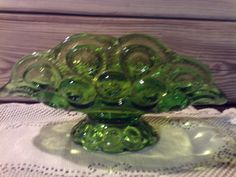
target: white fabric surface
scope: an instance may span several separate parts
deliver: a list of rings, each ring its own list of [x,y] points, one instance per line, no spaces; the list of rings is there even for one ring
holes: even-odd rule
[[[4,104],[0,105],[0,177],[37,177],[62,176],[66,177],[99,176],[140,176],[171,177],[208,177],[221,177],[236,177],[236,166],[223,165],[207,169],[190,171],[168,174],[164,171],[155,170],[155,168],[138,170],[140,169],[135,167],[135,163],[123,162],[119,160],[123,158],[116,154],[110,155],[104,154],[100,152],[89,152],[84,150],[80,147],[72,143],[69,139],[70,128],[80,119],[85,118],[84,114],[76,112],[69,112],[48,107],[42,104],[30,104],[32,105],[12,103],[10,104]],[[176,117],[183,117],[202,118],[217,117],[225,120],[229,124],[236,124],[236,108],[227,109],[222,113],[213,109],[196,110],[192,106],[180,112],[175,112],[170,114],[148,115],[151,117],[161,116]],[[131,155],[132,160],[137,162],[140,166],[145,165],[145,160],[139,159],[137,154],[137,158]],[[236,134],[236,129],[230,129],[232,134]],[[181,160],[185,161],[184,156]]]

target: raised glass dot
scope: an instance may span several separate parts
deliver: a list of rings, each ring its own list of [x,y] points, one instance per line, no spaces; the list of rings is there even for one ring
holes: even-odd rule
[[[131,45],[126,47],[122,50],[121,57],[121,65],[124,71],[127,72],[128,72],[129,77],[130,77],[133,79],[141,78],[141,76],[143,76],[149,72],[154,65],[157,60],[158,62],[158,57],[155,51],[154,51],[146,46],[140,45]]]
[[[96,95],[96,91],[92,84],[88,82],[79,79],[75,79],[71,78],[73,79],[66,79],[61,82],[59,89],[62,94],[67,98],[69,102],[74,104],[83,106],[91,103],[95,100]]]
[[[88,76],[95,76],[102,66],[103,59],[103,55],[100,49],[93,46],[81,45],[83,46],[78,46],[76,47],[68,53],[67,58],[67,63],[75,72],[80,74],[84,74]]]
[[[60,80],[60,76],[57,70],[51,66],[47,64],[36,64],[38,63],[31,65],[30,67],[26,69],[23,75],[23,77],[26,82],[31,84],[39,89],[42,89],[48,87],[46,86],[57,87]]]
[[[104,151],[109,152],[119,152],[123,151],[123,147],[121,143],[120,144],[122,136],[122,135],[121,131],[117,128],[108,128],[108,130],[106,130],[106,134],[103,141],[103,145],[102,146]]]
[[[132,94],[131,99],[135,104],[140,106],[143,107],[152,106],[156,104],[160,95],[164,92],[165,92],[165,85],[160,81],[156,79],[148,78],[144,79],[142,79],[134,83],[132,90]]]
[[[104,97],[104,101],[111,102],[119,102],[119,99],[123,98],[129,95],[130,91],[130,83],[127,79],[123,73],[118,72],[114,71],[110,71],[103,74],[98,78],[96,87],[99,94],[103,99]]]
[[[128,126],[128,127],[124,129],[123,136],[124,136],[123,141],[124,146],[129,150],[136,150],[140,149],[145,146],[144,145],[142,142],[142,137],[140,132],[137,128],[130,126]]]
[[[188,106],[189,102],[189,101],[185,94],[177,90],[173,90],[173,92],[167,93],[165,94],[161,97],[157,107],[157,111],[160,112],[165,112],[169,111],[182,109]]]

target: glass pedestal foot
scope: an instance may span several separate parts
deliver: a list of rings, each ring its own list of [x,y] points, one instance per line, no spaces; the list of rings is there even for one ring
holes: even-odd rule
[[[71,134],[72,139],[76,144],[80,144],[87,150],[97,151],[101,151],[111,153],[117,153],[125,151],[137,151],[142,149],[157,142],[159,139],[158,135],[149,124],[143,121],[139,121],[135,123],[129,124],[116,124],[102,123],[96,122],[87,118],[86,118],[73,127]]]

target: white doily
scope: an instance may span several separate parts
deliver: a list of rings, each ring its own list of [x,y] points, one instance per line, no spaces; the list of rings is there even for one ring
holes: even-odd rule
[[[207,136],[214,134],[214,138],[209,139],[208,146],[212,151],[217,151],[216,160],[222,160],[222,163],[203,170],[201,164],[206,161],[200,156],[190,160],[192,150],[188,156],[188,149],[184,150],[177,146],[174,148],[168,145],[168,141],[161,140],[160,145],[135,153],[113,154],[104,154],[100,152],[89,152],[72,143],[69,139],[70,128],[80,119],[84,118],[84,114],[76,112],[69,112],[48,107],[42,104],[33,104],[29,105],[12,103],[13,104],[4,104],[0,105],[0,177],[42,177],[57,176],[63,177],[110,176],[130,176],[177,177],[181,176],[188,177],[202,177],[209,176],[236,177],[236,170],[235,166],[229,166],[227,159],[231,162],[235,162],[236,154],[230,154],[225,145],[215,144],[220,147],[215,146],[214,141],[219,141],[219,137],[228,145],[232,141],[236,139],[236,109],[232,108],[224,111],[222,113],[214,109],[209,109],[197,110],[191,107],[179,112],[173,112],[170,114],[165,113],[157,115],[150,114],[144,117],[149,117],[150,121],[154,124],[157,116],[161,117],[163,116],[172,118],[170,125],[165,127],[163,139],[170,137],[183,137],[188,133],[186,137],[195,136],[202,136],[196,133],[194,127],[201,128],[201,132],[207,132]],[[157,158],[153,155],[153,151],[159,146],[163,146],[164,148],[166,142],[166,152],[174,153],[169,157],[183,157],[180,159],[173,158],[168,161],[167,155],[161,157],[161,152]],[[200,166],[190,171],[182,171],[190,168],[185,165],[180,165],[185,163],[194,161],[188,165],[195,167],[194,159]],[[180,118],[191,117],[194,121],[184,121],[178,122]],[[195,123],[196,119],[204,119],[207,124]],[[215,128],[219,127],[223,130],[218,134]],[[193,153],[196,153],[199,149],[195,149]],[[166,173],[169,172],[175,171],[177,173]],[[216,148],[222,148],[219,152]],[[214,119],[209,119],[209,117],[214,117]],[[149,154],[154,157],[149,158]],[[159,162],[155,160],[159,158]],[[179,163],[174,166],[177,161]]]

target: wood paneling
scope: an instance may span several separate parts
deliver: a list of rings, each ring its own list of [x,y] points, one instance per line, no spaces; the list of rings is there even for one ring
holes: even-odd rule
[[[23,12],[46,13],[62,13],[66,14],[89,15],[118,16],[137,16],[156,17],[179,18],[192,18],[215,19],[219,19],[236,20],[236,0],[0,0],[0,11],[15,12]]]
[[[200,60],[209,65],[218,86],[222,88],[231,103],[236,102],[236,27],[236,23],[232,22],[219,22],[201,21],[152,19],[116,18],[104,18],[71,16],[37,15],[22,15],[0,14],[0,85],[3,85],[8,79],[10,74],[10,70],[14,63],[21,57],[31,52],[45,50],[54,46],[66,37],[75,33],[86,32],[92,33],[107,34],[118,36],[128,33],[145,33],[157,37],[178,53],[192,56]]]

